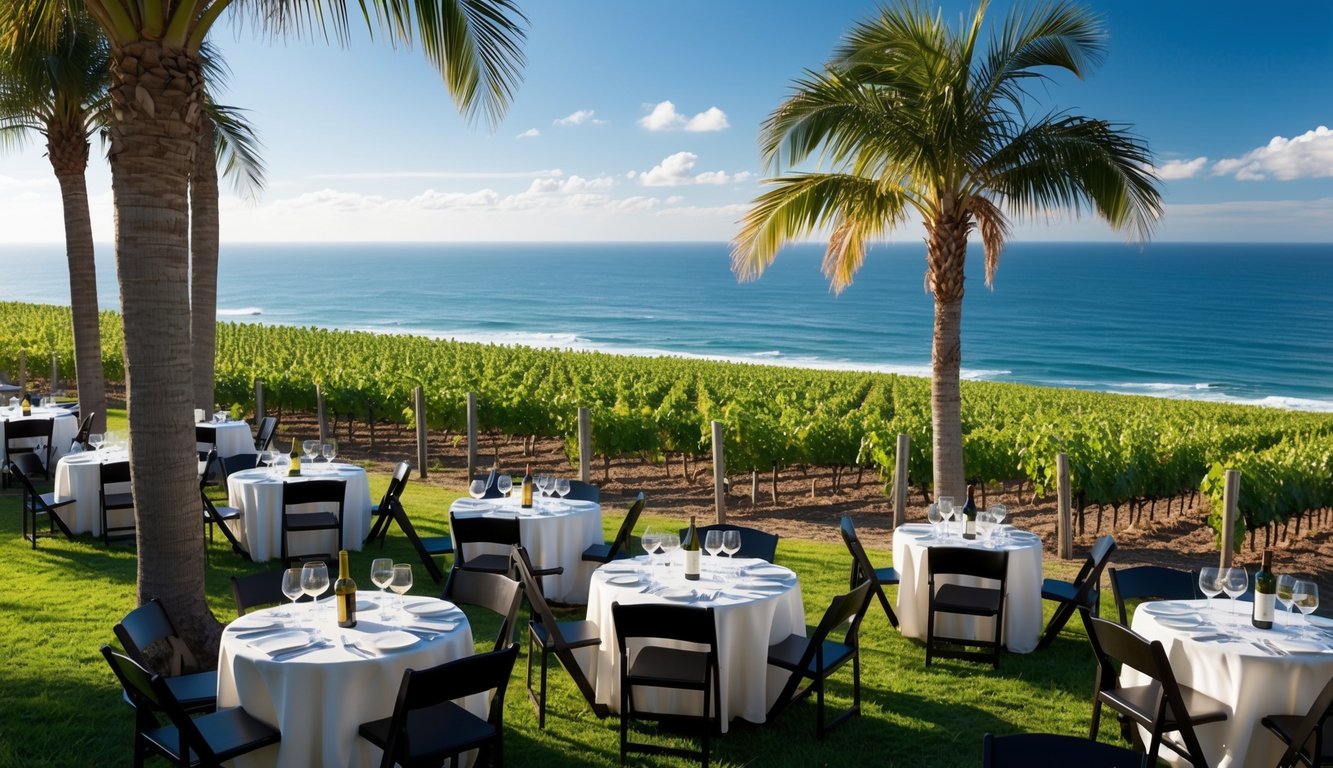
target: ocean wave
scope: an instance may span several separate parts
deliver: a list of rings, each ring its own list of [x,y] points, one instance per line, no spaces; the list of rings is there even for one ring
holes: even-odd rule
[[[257,316],[262,315],[265,311],[260,307],[243,307],[241,308],[219,308],[217,311],[217,316],[222,317]]]
[[[1257,397],[1248,397],[1230,393],[1218,385],[1207,383],[1181,383],[1149,382],[1143,383],[1127,382],[1108,384],[1099,384],[1095,382],[1070,383],[1076,388],[1103,391],[1119,394],[1144,395],[1156,397],[1223,403],[1315,412],[1333,412],[1333,401],[1285,396],[1272,395]]]

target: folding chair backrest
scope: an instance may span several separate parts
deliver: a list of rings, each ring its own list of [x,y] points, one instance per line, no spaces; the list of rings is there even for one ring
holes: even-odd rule
[[[46,439],[49,443],[53,428],[53,418],[24,418],[7,422],[5,429],[5,438],[7,443],[23,439]]]
[[[130,466],[128,461],[110,461],[101,464],[99,469],[100,483],[104,487],[108,485],[119,483],[126,483],[131,481]]]
[[[257,451],[261,451],[268,450],[270,446],[278,424],[278,418],[271,416],[267,416],[262,419],[255,439],[254,446]]]
[[[283,569],[231,577],[234,599],[237,609],[237,616],[243,616],[252,607],[280,604],[288,600],[282,591]]]
[[[658,639],[692,643],[710,646],[711,651],[716,652],[716,624],[713,608],[653,603],[625,604],[613,603],[612,611],[619,647],[623,654],[628,639],[643,638]]]
[[[633,530],[646,504],[644,494],[640,491],[627,512],[611,545],[609,553],[612,558],[620,551],[628,551],[629,542]]]
[[[1327,720],[1333,716],[1333,678],[1331,678],[1316,698],[1310,709],[1293,732],[1291,742],[1281,758],[1276,764],[1280,768],[1294,767],[1305,764],[1298,758],[1315,740],[1310,739],[1317,729],[1324,727]],[[1327,746],[1328,730],[1326,727],[1323,739],[1316,740]]]
[[[72,442],[83,446],[87,445],[95,412],[89,412],[83,419],[80,425],[79,430]]]
[[[578,480],[570,480],[570,492],[564,497],[568,499],[588,501],[600,503],[600,490],[598,486]]]
[[[758,558],[770,562],[774,562],[779,536],[759,529],[728,524],[715,524],[697,528],[700,537],[705,537],[709,531],[715,530],[722,531],[735,530],[740,532],[741,547],[735,556],[740,557]]]
[[[807,650],[807,655],[813,656],[815,646],[827,638],[840,627],[846,627],[844,643],[850,645],[856,642],[859,626],[870,603],[871,593],[871,584],[867,579],[847,593],[835,596],[811,636],[811,641]]]
[[[843,540],[854,560],[854,567],[852,575],[853,586],[864,579],[876,580],[875,570],[855,530],[853,522],[850,517],[845,516],[841,519],[839,530]]]
[[[323,479],[298,482],[283,483],[283,507],[314,503],[338,503],[340,511],[345,498],[346,488],[346,482],[342,480]]]
[[[168,674],[173,676],[197,670],[198,666],[191,652],[180,638],[169,616],[158,598],[154,598],[129,612],[112,630],[128,655],[137,663],[146,667],[150,665],[148,648],[158,643],[165,643],[168,651]]]
[[[495,651],[471,655],[427,669],[405,671],[395,710],[395,716],[400,708],[411,710],[426,708],[440,703],[494,690],[502,701],[518,650],[517,644],[511,643]]]
[[[25,494],[32,495],[39,495],[31,479],[31,475],[43,472],[40,458],[35,453],[22,453],[9,456],[10,475],[16,478],[24,485]]]
[[[1003,582],[1007,575],[1008,552],[1004,550],[981,550],[964,547],[944,547],[931,547],[928,557],[928,568],[930,581],[933,586],[936,576],[945,574],[973,576]]]
[[[159,699],[158,693],[151,683],[153,674],[128,656],[115,652],[110,645],[104,644],[100,650],[136,710],[145,711],[162,711],[167,703]]]
[[[1128,602],[1149,599],[1171,600],[1192,599],[1197,597],[1197,577],[1194,572],[1153,565],[1145,565],[1121,569],[1109,568],[1108,575],[1121,624],[1128,627]]]
[[[565,640],[554,614],[544,596],[539,580],[533,574],[533,568],[527,549],[521,546],[514,546],[511,551],[511,556],[533,613],[543,626],[555,645],[565,645]]]
[[[397,465],[379,505],[380,514],[388,514],[391,510],[392,505],[400,503],[400,496],[407,482],[410,471],[410,464],[404,460]]]
[[[257,453],[240,453],[230,456],[224,457],[220,457],[220,462],[222,466],[224,478],[234,473],[258,467],[259,457]]]
[[[522,584],[503,575],[476,571],[458,570],[447,583],[448,590],[443,597],[453,602],[479,606],[498,614],[502,619],[494,649],[498,650],[512,640],[513,626],[522,597]]]
[[[512,546],[520,543],[520,533],[518,518],[502,517],[473,516],[459,517],[450,512],[451,533],[455,547],[455,558],[461,562],[466,562],[461,555],[460,544],[485,543]]]

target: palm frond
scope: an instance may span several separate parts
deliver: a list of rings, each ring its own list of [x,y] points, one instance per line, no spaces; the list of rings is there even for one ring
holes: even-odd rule
[[[1001,210],[989,198],[974,196],[968,200],[968,210],[977,223],[982,239],[984,252],[985,270],[984,282],[987,288],[993,289],[994,275],[998,269],[1000,256],[1009,234],[1009,223]]]
[[[218,163],[224,176],[230,181],[237,194],[252,200],[256,199],[264,186],[266,170],[260,152],[261,145],[254,127],[242,117],[245,110],[215,103],[211,98],[205,98],[205,115],[213,124],[215,131],[215,149]]]

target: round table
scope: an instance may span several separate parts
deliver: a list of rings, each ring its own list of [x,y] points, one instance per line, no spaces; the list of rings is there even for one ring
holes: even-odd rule
[[[1137,607],[1130,628],[1147,639],[1162,642],[1178,682],[1221,701],[1231,709],[1227,721],[1199,726],[1195,731],[1210,765],[1234,768],[1267,768],[1275,764],[1286,746],[1259,723],[1268,714],[1306,714],[1325,684],[1333,677],[1333,640],[1319,632],[1317,641],[1298,636],[1305,625],[1304,618],[1278,610],[1272,630],[1258,630],[1249,621],[1250,604],[1244,602],[1234,617],[1228,600],[1221,599],[1208,609],[1204,600],[1144,602]],[[1121,683],[1135,686],[1144,680],[1138,672],[1128,668],[1121,672]],[[1186,764],[1170,749],[1161,749],[1158,756],[1172,764]]]
[[[595,684],[597,701],[619,711],[619,654],[611,607],[612,603],[673,603],[715,608],[720,686],[718,705],[724,733],[730,720],[738,717],[753,723],[761,723],[789,677],[788,671],[767,665],[768,647],[792,634],[805,635],[806,623],[799,582],[792,571],[757,559],[701,557],[701,580],[693,582],[684,579],[681,554],[677,552],[671,564],[648,567],[645,557],[615,561],[596,570],[590,583],[586,618],[598,624],[601,640],[587,669]],[[699,694],[661,689],[636,689],[636,704],[649,711],[701,713],[703,704]],[[698,599],[686,595],[691,589],[704,594]]]
[[[55,510],[73,533],[90,532],[97,537],[101,535],[100,499],[101,481],[100,473],[102,464],[129,461],[126,449],[103,448],[97,451],[86,451],[63,456],[57,464],[54,481],[54,499],[58,501],[73,498],[74,503]],[[108,510],[113,528],[119,525],[132,525],[134,510]],[[110,493],[128,492],[130,488],[129,482],[108,485]]]
[[[195,427],[212,429],[215,435],[214,444],[220,457],[224,458],[242,454],[255,454],[254,438],[248,423],[244,421],[229,421],[227,422],[199,422]]]
[[[10,421],[33,419],[54,419],[52,430],[51,447],[51,458],[53,462],[66,454],[78,432],[79,421],[69,410],[58,407],[43,407],[31,408],[31,416],[27,417],[21,415],[21,411],[11,409],[7,407],[0,408],[0,467],[7,461],[7,450],[5,436],[5,425]],[[25,439],[16,444],[34,448],[39,440]],[[47,455],[42,450],[39,454],[45,465]]]
[[[285,469],[277,470],[264,467],[232,473],[228,478],[229,505],[242,511],[241,518],[227,522],[256,563],[281,556],[282,532],[282,490],[285,483],[319,479],[335,479],[346,481],[342,523],[344,549],[359,551],[369,530],[371,503],[367,476],[364,469],[354,465],[334,463],[305,466],[300,477],[286,477]],[[337,552],[336,539],[332,530],[291,533],[292,552]]]
[[[587,603],[590,578],[598,563],[582,561],[582,554],[591,544],[604,542],[600,504],[589,501],[545,498],[536,500],[532,509],[521,509],[517,495],[506,498],[476,500],[466,497],[458,499],[449,507],[451,514],[458,517],[481,515],[518,518],[520,539],[536,569],[563,567],[563,574],[543,577],[542,581],[546,596],[555,601],[571,604]],[[509,554],[506,547],[473,544],[465,546],[465,557],[473,557],[477,554]]]
[[[1010,652],[1027,653],[1036,649],[1042,629],[1042,541],[1037,535],[1005,526],[1007,541],[996,541],[995,546],[1009,552],[1002,640]],[[895,530],[893,538],[893,562],[900,575],[897,606],[900,630],[904,636],[925,640],[928,626],[929,585],[928,554],[932,546],[984,548],[982,540],[967,540],[957,536],[937,541],[929,524],[904,524]],[[952,636],[978,638],[991,636],[994,618],[941,614],[936,617],[938,632]]]
[[[352,629],[337,628],[333,601],[296,604],[292,618],[280,618],[293,608],[286,605],[250,613],[225,627],[220,646],[218,670],[218,707],[243,706],[250,715],[279,729],[282,742],[234,760],[236,766],[278,766],[294,768],[313,766],[378,766],[381,751],[357,735],[360,723],[391,716],[405,669],[425,669],[472,654],[473,640],[467,617],[456,608],[430,620],[440,633],[408,640],[399,616],[380,624],[377,610],[368,607],[387,599],[395,610],[403,601],[395,596],[361,592],[357,626]],[[282,634],[296,629],[327,645],[291,656],[275,650],[276,659],[265,648],[289,648]],[[476,715],[486,716],[486,696],[469,697],[463,704]],[[379,650],[377,641],[396,640],[412,643],[397,649]],[[407,605],[421,604],[429,598],[407,596]],[[277,623],[284,625],[272,631],[256,630]],[[361,650],[344,647],[343,637]],[[298,638],[294,651],[302,648]]]

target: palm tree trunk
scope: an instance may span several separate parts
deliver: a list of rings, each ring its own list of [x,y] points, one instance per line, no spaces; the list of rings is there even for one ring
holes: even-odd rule
[[[958,211],[946,199],[940,216],[935,222],[927,222],[928,285],[935,298],[935,308],[932,343],[932,377],[933,477],[935,493],[960,499],[966,494],[961,428],[961,401],[959,384],[961,363],[961,322],[965,258],[970,223],[965,213]]]
[[[85,174],[89,153],[89,144],[81,128],[53,121],[48,127],[48,155],[61,189],[69,276],[76,376],[81,414],[95,414],[91,431],[104,432],[106,420],[106,400],[100,341],[100,330],[94,251]]]
[[[123,310],[132,485],[135,502],[139,601],[160,597],[188,645],[204,661],[215,657],[221,629],[204,601],[205,554],[197,488],[193,430],[188,277],[187,195],[199,114],[202,82],[198,61],[183,51],[148,40],[115,47],[112,54],[111,168],[117,211],[116,255]]]
[[[212,413],[214,405],[214,377],[216,334],[217,280],[219,245],[218,181],[215,148],[215,131],[212,122],[206,116],[201,122],[192,175],[190,179],[190,241],[191,261],[190,280],[193,393],[195,407]]]

